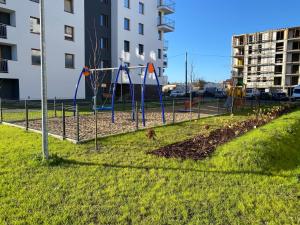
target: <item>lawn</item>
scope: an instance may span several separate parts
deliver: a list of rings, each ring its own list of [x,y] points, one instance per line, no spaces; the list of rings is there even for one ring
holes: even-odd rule
[[[233,141],[220,147],[209,159],[198,161],[160,158],[146,153],[152,150],[208,131],[204,128],[206,124],[211,124],[210,129],[215,129],[228,122],[244,120],[247,115],[207,118],[191,123],[184,123],[173,126],[156,128],[157,141],[147,140],[145,131],[101,139],[102,148],[100,152],[93,152],[93,143],[78,146],[50,138],[50,152],[57,155],[49,164],[42,163],[39,158],[41,137],[37,134],[31,133],[15,128],[0,125],[0,224],[300,224],[300,110],[280,118]]]

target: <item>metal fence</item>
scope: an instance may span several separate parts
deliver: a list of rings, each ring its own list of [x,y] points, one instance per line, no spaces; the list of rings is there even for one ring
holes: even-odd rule
[[[146,126],[143,126],[140,102],[136,102],[134,111],[135,117],[133,121],[132,114],[132,104],[129,102],[117,102],[115,106],[115,122],[112,124],[112,115],[111,111],[93,111],[93,103],[88,101],[81,101],[74,107],[72,101],[56,99],[48,100],[48,128],[49,134],[62,139],[69,139],[76,143],[92,140],[96,137],[103,137],[136,131],[142,129],[195,120],[206,117],[229,113],[231,110],[224,107],[226,99],[221,99],[207,98],[195,100],[183,99],[165,99],[164,103],[165,117],[163,121],[161,110],[161,106],[158,101],[149,101],[145,103],[145,116]],[[0,100],[0,122],[8,123],[14,126],[22,127],[28,130],[40,131],[42,126],[41,102],[38,100],[24,100],[16,101]],[[270,105],[278,104],[278,102],[248,100],[243,103],[243,108],[253,108],[265,105]]]

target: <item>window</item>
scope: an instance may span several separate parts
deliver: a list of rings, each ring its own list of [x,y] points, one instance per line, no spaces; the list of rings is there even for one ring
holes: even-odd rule
[[[300,48],[300,42],[293,42],[293,50],[299,50]]]
[[[124,43],[124,52],[130,52],[130,42],[125,40]]]
[[[130,7],[130,0],[124,0],[124,7],[129,9]]]
[[[282,78],[280,77],[275,77],[274,80],[274,85],[281,85],[282,81]]]
[[[292,74],[299,74],[299,65],[293,65],[292,68]]]
[[[130,68],[130,63],[126,62],[125,61],[124,66],[128,68],[129,66]]]
[[[139,12],[140,14],[144,14],[144,3],[140,2],[139,3]]]
[[[124,29],[129,31],[130,29],[130,20],[128,18],[124,18]]]
[[[161,59],[162,57],[162,50],[160,49],[158,49],[158,59]]]
[[[110,26],[109,25],[108,23],[109,17],[107,15],[101,14],[100,17],[100,25],[106,27]]]
[[[257,60],[257,64],[261,64],[262,60],[261,56],[258,56]]]
[[[292,76],[291,79],[291,85],[298,85],[299,81],[299,76]]]
[[[65,25],[65,40],[72,41],[74,41],[74,28],[70,26]]]
[[[276,40],[284,40],[284,31],[281,31],[277,32],[277,33],[276,37],[277,35]]]
[[[161,77],[162,75],[162,68],[160,67],[158,67],[158,76]]]
[[[248,38],[248,43],[251,44],[253,43],[253,36],[251,34]]]
[[[139,55],[143,55],[144,53],[144,45],[140,44],[139,45]]]
[[[258,53],[261,54],[262,52],[262,45],[258,45]]]
[[[283,69],[282,65],[276,65],[275,68],[275,74],[282,74]]]
[[[39,49],[31,49],[31,55],[32,65],[41,65],[41,53]]]
[[[300,60],[300,54],[299,53],[295,53],[293,54],[292,55],[292,62],[299,62]]]
[[[144,35],[144,24],[140,23],[139,24],[139,33],[140,35]]]
[[[74,55],[72,54],[67,54],[66,52],[65,57],[65,68],[69,68],[71,69],[75,68],[74,61]]]
[[[162,40],[162,31],[158,31],[158,40]]]
[[[64,8],[65,12],[74,13],[73,6],[73,0],[64,0]]]
[[[248,54],[252,54],[253,50],[251,45],[250,47],[249,45]]]
[[[278,43],[276,43],[276,52],[280,52],[284,51],[284,43],[282,42]]]
[[[283,54],[276,54],[275,59],[275,63],[283,63]]]
[[[108,42],[108,38],[101,38],[100,41],[100,45],[101,49],[108,49],[109,48],[108,44],[109,46]]]
[[[248,60],[248,64],[251,65],[252,63],[252,58],[249,57]]]
[[[32,33],[39,34],[40,32],[40,19],[35,17],[30,17],[30,32]]]

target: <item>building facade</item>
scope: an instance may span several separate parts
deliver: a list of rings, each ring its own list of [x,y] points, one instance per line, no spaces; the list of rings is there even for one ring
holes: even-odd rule
[[[117,67],[121,62],[129,66],[140,66],[145,65],[149,62],[154,63],[159,77],[160,84],[163,85],[167,84],[167,77],[164,73],[164,69],[167,65],[167,53],[166,55],[167,45],[165,39],[165,34],[174,31],[175,27],[174,21],[167,16],[175,12],[175,2],[170,0],[123,0],[121,1],[112,1],[112,41],[112,63],[113,67]],[[144,73],[142,69],[131,70],[132,83],[134,83],[135,87],[135,95],[139,97]],[[156,81],[154,76],[149,76],[147,79],[147,96],[155,95],[156,91]],[[124,92],[128,93],[128,86],[129,80],[124,74],[119,78],[118,83],[123,86]],[[116,71],[112,74],[113,80],[116,75]]]
[[[40,65],[41,61],[40,54],[40,37],[39,0],[1,0],[0,3],[0,90],[0,97],[8,99],[41,99],[40,82]],[[53,0],[44,2],[46,10],[45,15],[47,64],[48,98],[52,98],[56,97],[69,99],[73,97],[76,82],[84,64],[84,22],[83,1],[79,0]],[[79,98],[85,98],[85,88],[83,84],[79,89]]]
[[[232,69],[232,77],[241,84],[242,83],[246,84],[246,87],[252,89],[258,89],[263,92],[285,92],[291,96],[294,87],[300,84],[299,74],[300,60],[300,27],[291,27],[293,28],[280,29],[248,34],[238,35],[233,36],[232,41],[232,50],[233,54]]]

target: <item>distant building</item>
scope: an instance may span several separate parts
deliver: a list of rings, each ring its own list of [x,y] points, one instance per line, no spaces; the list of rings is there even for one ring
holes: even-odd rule
[[[246,84],[248,89],[258,89],[263,92],[265,91],[280,92],[282,91],[291,94],[294,87],[300,84],[299,74],[300,58],[300,27],[293,27],[291,28],[281,29],[233,36],[232,40],[233,58],[232,64],[233,78],[240,83]]]

